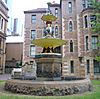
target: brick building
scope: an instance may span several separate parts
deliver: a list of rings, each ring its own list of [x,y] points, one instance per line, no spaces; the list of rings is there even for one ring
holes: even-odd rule
[[[29,61],[33,61],[34,58],[36,53],[40,53],[42,48],[34,46],[31,42],[31,40],[43,37],[45,33],[45,25],[43,21],[41,19],[42,15],[47,13],[49,9],[51,12],[51,13],[57,17],[57,21],[53,22],[52,32],[54,32],[56,38],[58,38],[63,39],[67,41],[67,44],[61,47],[55,48],[56,52],[62,53],[62,75],[65,76],[69,75],[74,76],[74,75],[78,76],[94,78],[95,77],[99,77],[100,75],[100,62],[97,62],[94,57],[95,52],[96,52],[100,51],[97,46],[98,37],[100,37],[96,34],[92,34],[91,31],[92,24],[91,23],[94,19],[95,21],[95,15],[91,14],[93,13],[91,7],[90,9],[90,4],[89,0],[60,0],[60,4],[52,3],[47,3],[48,5],[48,9],[46,8],[40,8],[28,11],[24,11],[25,17],[25,32],[24,45],[23,60],[24,62]]]
[[[8,8],[6,4],[7,3],[1,0],[0,1],[0,74],[4,73],[5,69],[5,50],[6,42],[5,44],[6,36],[7,25],[8,17]]]

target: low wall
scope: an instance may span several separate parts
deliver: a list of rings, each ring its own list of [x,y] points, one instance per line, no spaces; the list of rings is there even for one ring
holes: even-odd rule
[[[87,91],[91,91],[92,90],[92,86],[90,80],[88,79],[83,79],[85,80],[70,81],[37,81],[31,82],[33,81],[18,80],[8,80],[5,84],[5,90],[10,91],[14,93],[28,94],[33,95],[41,95],[39,96],[44,95],[42,96],[51,95],[60,95],[58,96],[65,95],[77,94],[82,93]]]

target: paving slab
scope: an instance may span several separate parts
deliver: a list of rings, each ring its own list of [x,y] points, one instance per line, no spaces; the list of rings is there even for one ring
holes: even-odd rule
[[[11,79],[11,74],[0,74],[0,80],[6,80]]]

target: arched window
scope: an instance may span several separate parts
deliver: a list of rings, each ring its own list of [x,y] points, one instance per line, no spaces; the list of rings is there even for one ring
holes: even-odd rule
[[[87,15],[85,16],[84,17],[85,28],[89,27],[88,26],[88,19]]]
[[[86,50],[89,50],[89,47],[88,44],[89,46],[88,41],[88,36],[86,36]]]
[[[70,52],[73,52],[73,41],[71,39],[70,44]]]
[[[72,32],[73,28],[72,21],[69,21],[69,27],[68,25],[69,32]]]

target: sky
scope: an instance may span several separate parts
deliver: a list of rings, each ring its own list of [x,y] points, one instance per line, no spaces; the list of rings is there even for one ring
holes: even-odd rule
[[[53,2],[54,0],[13,0],[13,3],[12,10],[13,8],[12,13],[14,14],[11,14],[15,17],[19,17],[19,18],[23,17],[23,11],[30,10],[38,8],[43,8],[47,7],[47,2]],[[59,0],[55,0],[55,2],[58,3],[61,1]]]
[[[12,1],[12,8],[11,6],[12,9],[10,13],[12,14],[10,14],[12,18],[12,19],[17,18],[18,18],[18,30],[17,28],[18,32],[22,32],[22,26],[24,26],[24,18],[25,20],[24,16],[25,18],[24,11],[35,9],[38,8],[47,8],[47,2],[51,2],[52,3],[54,1],[56,2],[54,3],[60,3],[60,0],[12,0],[8,0],[11,2]],[[13,30],[13,27],[12,28]]]

